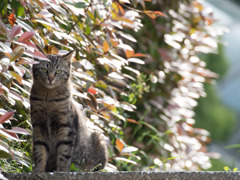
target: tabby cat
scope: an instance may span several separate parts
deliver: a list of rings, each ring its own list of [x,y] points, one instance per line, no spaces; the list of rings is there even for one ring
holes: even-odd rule
[[[90,171],[103,169],[107,162],[107,146],[103,135],[96,132],[91,132],[86,125],[86,118],[80,108],[73,100],[71,96],[71,62],[75,53],[73,50],[65,55],[45,55],[50,61],[38,60],[39,64],[34,64],[32,69],[33,73],[33,83],[30,96],[31,112],[31,119],[33,130],[33,155],[35,163],[35,167],[34,171],[39,172],[65,171],[70,171],[71,164],[74,163],[75,167],[79,167],[80,169]]]

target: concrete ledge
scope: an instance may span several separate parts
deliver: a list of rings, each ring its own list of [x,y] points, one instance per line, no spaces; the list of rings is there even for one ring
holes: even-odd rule
[[[97,172],[91,173],[77,172],[74,172],[70,173],[36,173],[14,174],[4,174],[7,179],[11,180],[239,180],[240,178],[240,172]]]

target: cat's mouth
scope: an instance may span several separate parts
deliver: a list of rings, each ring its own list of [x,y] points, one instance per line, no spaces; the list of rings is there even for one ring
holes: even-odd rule
[[[54,82],[50,82],[48,81],[44,83],[44,86],[49,89],[52,89],[56,87],[57,86]]]
[[[45,85],[46,88],[51,89],[55,88],[57,86],[51,85]]]

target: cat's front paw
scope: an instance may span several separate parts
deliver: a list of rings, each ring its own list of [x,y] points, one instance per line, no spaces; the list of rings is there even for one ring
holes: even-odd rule
[[[67,170],[63,168],[61,169],[57,169],[56,172],[61,172],[59,173],[64,172],[69,172],[71,170]]]
[[[45,169],[41,168],[34,168],[34,170],[32,172],[34,173],[45,172]]]

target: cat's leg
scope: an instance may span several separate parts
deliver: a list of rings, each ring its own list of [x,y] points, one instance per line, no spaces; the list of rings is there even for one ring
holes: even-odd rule
[[[67,172],[70,171],[71,160],[72,156],[73,148],[75,141],[76,136],[72,129],[67,126],[62,125],[58,130],[57,137],[56,149],[57,155],[57,171],[63,172]]]
[[[46,172],[52,172],[56,171],[57,167],[56,160],[57,154],[52,152],[52,153],[49,154],[48,160],[46,166]]]
[[[34,171],[37,172],[45,172],[46,165],[48,157],[49,149],[49,145],[47,144],[45,136],[47,131],[47,127],[45,124],[41,123],[33,123],[33,154],[35,165]],[[34,119],[33,117],[32,119]]]

